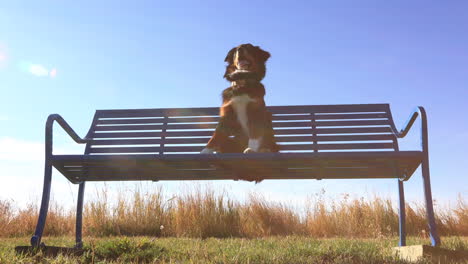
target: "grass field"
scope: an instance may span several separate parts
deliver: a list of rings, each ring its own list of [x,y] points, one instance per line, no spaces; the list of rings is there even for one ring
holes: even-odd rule
[[[194,189],[169,197],[161,189],[149,192],[131,191],[121,193],[115,200],[110,201],[105,190],[99,192],[97,198],[85,201],[84,220],[84,234],[92,236],[139,236],[203,238],[214,237],[223,238],[228,237],[251,238],[274,236],[309,236],[319,238],[333,237],[364,238],[378,238],[398,236],[398,213],[396,205],[389,199],[374,197],[370,199],[354,198],[345,195],[339,200],[327,198],[320,194],[307,198],[304,202],[305,206],[299,208],[287,203],[273,202],[258,194],[252,194],[243,202],[232,199],[233,195],[226,192],[218,192],[208,189]],[[0,201],[0,237],[21,237],[33,234],[38,215],[38,205],[33,203],[25,208],[16,208],[14,201]],[[441,236],[468,236],[468,205],[461,196],[459,200],[452,208],[435,207],[437,228]],[[52,201],[44,234],[51,236],[74,235],[75,217],[74,208],[66,208]],[[425,207],[417,204],[406,204],[407,217],[406,226],[409,235],[426,237],[428,232]]]
[[[391,248],[397,244],[398,238],[372,239],[317,239],[294,236],[255,239],[233,238],[210,238],[206,239],[184,238],[119,237],[99,238],[85,237],[85,247],[87,251],[84,255],[77,257],[66,256],[48,257],[38,254],[34,256],[23,256],[15,254],[13,249],[15,245],[27,244],[29,237],[0,239],[0,263],[30,263],[34,262],[49,263],[188,263],[337,263],[408,263],[402,260],[398,260],[392,253]],[[443,237],[443,248],[468,251],[468,237]],[[49,245],[64,246],[69,246],[73,244],[73,237],[48,237],[44,239]],[[428,240],[412,237],[407,241],[411,244],[427,244]],[[468,263],[468,261],[459,260],[452,263]],[[427,259],[418,263],[430,263]]]
[[[31,256],[17,256],[12,249],[17,245],[27,245],[37,220],[38,206],[33,203],[24,208],[16,208],[14,201],[0,201],[0,263],[91,263],[104,262],[127,263],[131,262],[170,263],[406,263],[392,256],[391,248],[397,245],[398,225],[398,216],[396,207],[391,200],[378,197],[372,199],[354,198],[344,195],[341,200],[326,199],[321,193],[305,200],[306,207],[297,209],[290,204],[269,201],[260,195],[252,194],[243,203],[232,199],[230,193],[196,189],[169,197],[160,189],[152,192],[129,191],[121,193],[116,200],[110,201],[105,190],[99,192],[97,198],[86,202],[84,213],[84,227],[86,254],[80,257],[61,256],[50,258],[41,255]],[[439,233],[443,236],[443,247],[450,249],[468,251],[468,206],[461,196],[456,206],[449,208],[436,207],[436,220]],[[64,208],[54,201],[50,207],[43,241],[54,246],[72,246],[75,220],[73,208]],[[424,206],[407,204],[407,230],[410,237],[407,244],[429,244]]]

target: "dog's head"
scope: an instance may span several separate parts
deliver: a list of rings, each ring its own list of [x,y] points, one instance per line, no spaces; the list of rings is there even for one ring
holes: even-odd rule
[[[266,68],[265,64],[269,57],[270,57],[270,53],[261,49],[259,46],[254,46],[250,43],[246,44],[242,44],[238,46],[231,49],[224,60],[228,63],[224,76],[228,81],[233,81],[237,78],[233,77],[238,73],[245,73],[250,76],[253,76],[260,81],[264,78],[266,72]]]

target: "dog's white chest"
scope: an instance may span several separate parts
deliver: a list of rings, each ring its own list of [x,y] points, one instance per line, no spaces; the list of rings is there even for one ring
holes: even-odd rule
[[[247,107],[250,102],[255,102],[256,100],[252,98],[245,94],[244,95],[236,96],[231,99],[231,104],[236,114],[238,120],[240,124],[246,135],[249,135],[248,124],[248,122]]]

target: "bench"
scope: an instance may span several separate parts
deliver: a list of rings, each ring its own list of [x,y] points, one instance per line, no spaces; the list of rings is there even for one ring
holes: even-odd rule
[[[405,217],[405,204],[403,182],[409,179],[421,164],[428,222],[432,245],[436,246],[440,244],[434,216],[430,183],[428,151],[428,139],[426,114],[423,107],[417,107],[401,131],[396,129],[388,104],[271,106],[267,109],[272,113],[275,137],[280,147],[280,153],[253,153],[199,154],[211,136],[217,124],[219,108],[179,108],[157,109],[102,110],[96,112],[88,133],[84,138],[79,137],[60,115],[52,114],[47,118],[45,136],[45,172],[42,199],[38,222],[31,243],[33,249],[44,245],[41,240],[46,220],[50,195],[52,166],[71,182],[79,185],[76,221],[76,248],[82,248],[82,216],[85,181],[127,181],[146,180],[153,181],[176,180],[217,180],[318,179],[394,178],[398,181],[399,199],[399,222],[400,246],[406,245]],[[53,125],[56,121],[77,143],[86,144],[84,155],[54,155],[52,150],[53,140]],[[398,140],[406,135],[418,117],[420,117],[422,150],[399,151]]]

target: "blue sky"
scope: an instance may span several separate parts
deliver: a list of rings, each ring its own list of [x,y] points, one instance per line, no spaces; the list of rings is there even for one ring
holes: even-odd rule
[[[260,46],[273,54],[267,64],[267,75],[264,81],[267,91],[266,101],[268,105],[390,103],[397,126],[401,126],[415,106],[421,105],[428,109],[431,169],[434,199],[453,203],[459,195],[468,197],[466,157],[468,131],[467,113],[468,83],[468,15],[468,3],[461,1],[430,3],[426,1],[325,1],[321,3],[309,1],[222,1],[174,1],[163,3],[156,1],[1,1],[0,6],[0,174],[0,198],[20,200],[39,198],[42,181],[44,123],[49,113],[60,113],[82,136],[86,133],[95,109],[220,106],[220,92],[229,85],[222,77],[224,70],[224,57],[229,49],[239,44],[249,42]],[[351,180],[339,181],[318,181],[274,181],[258,184],[231,182],[213,183],[216,188],[223,186],[240,197],[250,190],[283,200],[299,200],[324,188],[331,196],[347,192],[361,197],[372,193],[396,197],[396,180]],[[409,200],[422,200],[421,176],[418,171],[406,185]],[[60,131],[56,139],[57,152],[74,153],[82,151]],[[58,182],[53,188],[57,196],[69,198],[77,190],[55,172]],[[418,149],[418,126],[402,144],[401,149]],[[146,183],[147,188],[162,186],[175,191],[180,183]],[[133,185],[118,183],[114,185],[126,188]]]

